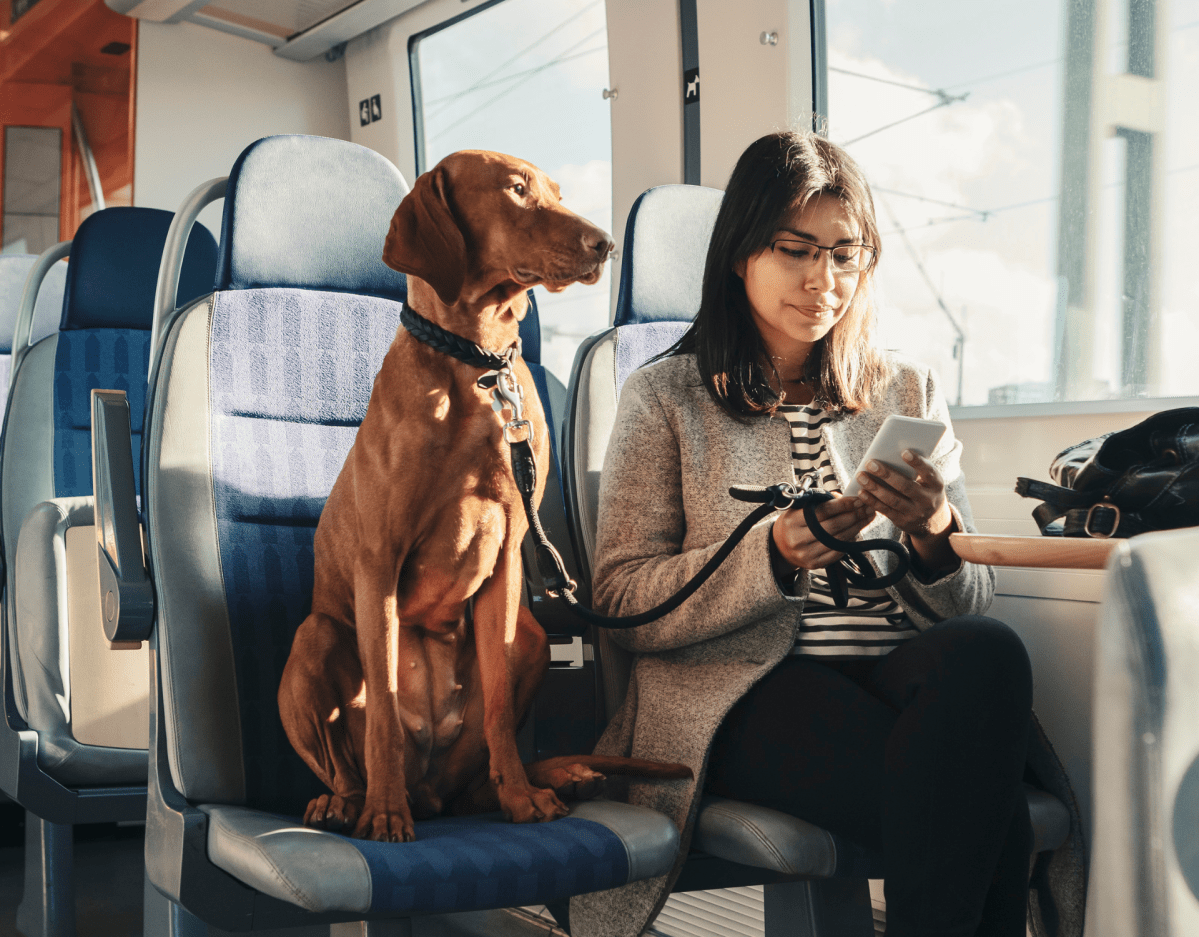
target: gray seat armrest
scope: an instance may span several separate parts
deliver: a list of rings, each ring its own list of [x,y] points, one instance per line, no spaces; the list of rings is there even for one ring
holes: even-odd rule
[[[92,425],[92,454],[99,569],[99,601],[103,614],[103,629],[109,640],[115,642],[141,642],[148,638],[154,622],[154,595],[145,566],[140,525],[137,512],[135,480],[131,447],[131,417],[126,393],[118,390],[92,390],[91,395]]]
[[[717,857],[742,864],[787,874],[829,878],[836,872],[837,852],[832,835],[811,823],[774,809],[708,795],[702,800],[692,841],[693,848]]]
[[[862,868],[864,858],[869,866],[869,853],[861,847],[841,840],[811,823],[774,809],[708,795],[702,801],[692,842],[693,848],[722,859],[786,874],[819,877],[827,877]],[[1064,843],[1070,831],[1070,815],[1064,804],[1051,794],[1026,786],[1035,853],[1054,850]],[[839,856],[840,851],[847,848],[863,855]],[[838,870],[839,858],[843,868]]]
[[[1026,792],[1034,841],[1033,854],[1057,849],[1064,843],[1070,832],[1070,814],[1065,805],[1057,798],[1046,792],[1026,787]]]
[[[630,882],[665,874],[671,870],[678,852],[680,839],[678,831],[673,822],[663,815],[646,808],[613,801],[594,800],[577,803],[571,806],[569,816],[591,821],[608,828],[624,843],[628,857]]]
[[[209,818],[207,842],[208,856],[212,863],[257,890],[310,911],[340,910],[367,913],[371,907],[372,881],[367,862],[359,851],[346,839],[279,818],[273,815],[238,806],[207,805],[200,808]]]

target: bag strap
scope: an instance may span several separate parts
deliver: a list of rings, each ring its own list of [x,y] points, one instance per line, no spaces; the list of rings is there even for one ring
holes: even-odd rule
[[[1042,534],[1047,534],[1048,529],[1057,519],[1067,515],[1074,510],[1082,509],[1083,515],[1087,514],[1091,507],[1103,499],[1103,492],[1092,492],[1080,491],[1024,477],[1018,477],[1014,492],[1023,497],[1036,499],[1044,502],[1033,510],[1032,514]]]

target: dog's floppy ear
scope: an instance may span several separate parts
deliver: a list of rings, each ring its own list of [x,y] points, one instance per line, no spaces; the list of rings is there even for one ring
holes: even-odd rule
[[[466,275],[467,255],[465,242],[447,198],[447,171],[440,165],[418,177],[412,189],[404,198],[394,213],[384,247],[382,259],[389,267],[427,281],[445,305],[454,305],[460,296]]]

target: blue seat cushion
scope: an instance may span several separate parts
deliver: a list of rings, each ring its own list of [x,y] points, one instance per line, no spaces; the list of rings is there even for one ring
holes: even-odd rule
[[[416,841],[408,843],[378,843],[305,828],[293,819],[233,806],[206,805],[201,808],[210,818],[206,847],[211,862],[254,889],[313,911],[410,914],[440,913],[545,903],[666,873],[674,863],[680,841],[672,820],[654,811],[617,802],[593,801],[574,805],[567,817],[547,823],[512,824],[497,814],[439,818],[415,823]]]
[[[409,911],[424,913],[541,904],[576,894],[613,888],[628,881],[628,861],[623,844],[612,832],[597,823],[569,817],[546,824],[514,824],[496,816],[486,817],[445,818],[421,824],[417,841],[397,850],[392,844],[352,840],[367,861],[373,885],[370,911]]]
[[[125,390],[130,409],[135,480],[140,492],[140,451],[151,334],[148,330],[117,328],[63,330],[58,336],[55,361],[54,396],[54,476],[56,497],[88,496],[93,493],[91,457],[91,389]]]

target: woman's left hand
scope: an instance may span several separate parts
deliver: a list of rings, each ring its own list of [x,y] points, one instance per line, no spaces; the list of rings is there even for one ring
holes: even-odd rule
[[[857,477],[862,490],[859,496],[866,506],[888,518],[902,531],[908,533],[920,557],[935,567],[956,564],[956,557],[948,545],[948,536],[955,523],[946,499],[944,481],[935,464],[907,449],[902,456],[917,473],[915,479],[909,479],[882,463],[872,461]]]

